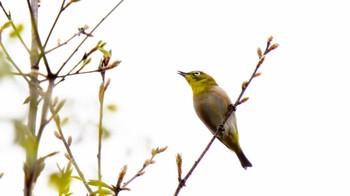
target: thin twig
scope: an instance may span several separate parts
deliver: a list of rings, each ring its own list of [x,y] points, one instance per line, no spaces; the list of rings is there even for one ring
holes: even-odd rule
[[[256,75],[258,70],[263,62],[266,54],[278,47],[278,44],[273,44],[275,45],[270,46],[272,40],[272,36],[271,35],[268,39],[266,48],[264,52],[264,55],[259,55],[259,59],[257,64],[253,72],[248,81],[247,81],[242,84],[242,88],[240,93],[235,103],[230,105],[229,106],[222,123],[218,126],[217,130],[199,157],[195,162],[189,171],[183,179],[179,179],[179,182],[176,190],[174,195],[177,196],[182,188],[185,186],[186,182],[191,175],[194,170],[207,152],[214,141],[217,137],[223,130],[223,128],[226,122],[230,116],[235,110],[236,112],[236,108],[239,104],[243,103],[242,98],[247,88],[253,79]]]
[[[191,175],[192,173],[200,162],[206,153],[209,149],[213,142],[215,141],[216,137],[220,131],[217,131],[214,136],[209,142],[205,148],[204,150],[199,157],[195,162],[189,171],[183,179],[179,179],[179,183],[176,190],[174,195],[177,196],[182,188],[183,187],[184,187],[186,182]]]
[[[11,24],[12,27],[15,32],[19,32],[17,28],[14,24],[11,17],[10,13],[7,13],[5,8],[3,6],[0,0],[0,6],[2,9],[4,13],[9,21],[12,21]],[[30,49],[28,47],[25,43],[20,34],[18,33],[16,33],[16,35],[19,40],[24,47],[27,52],[30,53]]]
[[[98,72],[102,72],[104,70],[97,69],[95,70],[85,71],[83,72],[73,73],[57,76],[55,77],[58,78],[65,78],[69,76],[80,75],[92,73]],[[40,82],[44,82],[48,80],[47,77],[46,79],[40,80]],[[55,84],[55,85],[56,86],[58,83]],[[62,82],[61,80],[60,82]]]
[[[53,23],[51,28],[48,34],[45,42],[43,46],[44,51],[46,47],[48,42],[55,27],[61,14],[62,14],[64,6],[66,0],[63,0],[59,11],[55,19],[54,23]]]
[[[69,61],[74,55],[83,44],[90,36],[88,35],[91,35],[104,21],[109,15],[113,13],[115,9],[119,7],[119,5],[125,0],[120,0],[106,15],[106,16],[101,19],[101,20],[91,31],[80,43],[72,53],[66,60],[58,70],[56,73],[58,75]],[[75,67],[79,65],[81,61],[80,59],[80,61],[71,71],[75,69]],[[64,80],[64,78],[60,79],[63,80]],[[70,74],[70,73],[71,72],[67,73]]]
[[[98,147],[97,156],[98,174],[98,180],[101,181],[102,179],[102,175],[101,158],[102,146],[103,128],[103,111],[104,97],[106,89],[105,87],[106,85],[104,78],[100,86],[99,93],[99,115],[98,134]],[[99,186],[99,190],[103,187]]]
[[[66,156],[73,165],[79,176],[84,185],[89,193],[91,193],[93,192],[91,188],[89,186],[85,178],[83,173],[80,169],[76,161],[70,148],[70,145],[65,138],[63,133],[62,128],[60,124],[60,119],[58,115],[54,113],[54,108],[51,106],[50,108],[52,115],[55,115],[54,118],[55,123],[59,133],[59,138],[63,143],[66,149],[68,156],[68,157]]]
[[[127,181],[123,183],[123,186],[121,186],[120,187],[121,181],[118,180],[117,184],[118,185],[114,186],[115,190],[113,190],[115,194],[115,196],[118,196],[119,192],[123,190],[130,190],[127,186],[138,177],[144,174],[145,173],[145,169],[150,165],[155,163],[154,159],[156,155],[161,153],[165,151],[167,148],[167,146],[165,146],[161,148],[153,148],[152,150],[151,157],[148,159],[146,159],[143,165],[139,171],[132,177]],[[125,173],[124,174],[125,176]]]
[[[26,81],[29,85],[30,81],[26,76],[28,76],[22,72],[22,71],[17,65],[11,57],[10,55],[1,41],[0,39],[0,46],[3,52],[4,52],[7,59],[11,64],[18,72],[18,75],[21,75],[25,81]]]
[[[54,85],[54,80],[50,79],[49,82],[46,93],[43,96],[43,104],[42,108],[40,124],[37,135],[37,139],[38,145],[39,145],[42,133],[43,133],[45,126],[46,128],[47,122],[47,113],[49,109],[49,106],[51,101]]]
[[[68,42],[72,40],[72,39],[76,37],[81,33],[76,33],[64,42],[61,43],[54,47],[50,49],[45,51],[45,54],[47,54],[65,45],[69,43]]]

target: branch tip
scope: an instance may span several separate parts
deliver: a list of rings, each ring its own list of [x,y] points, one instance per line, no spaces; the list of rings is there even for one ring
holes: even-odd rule
[[[268,44],[272,42],[273,38],[273,37],[274,36],[270,35],[267,40],[267,42]]]
[[[259,72],[256,72],[254,75],[254,77],[257,77],[261,75],[263,73]]]
[[[239,102],[239,104],[241,104],[247,101],[248,101],[249,97],[246,97],[242,98]]]

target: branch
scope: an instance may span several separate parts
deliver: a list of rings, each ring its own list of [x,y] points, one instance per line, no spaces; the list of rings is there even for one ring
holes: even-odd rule
[[[30,16],[32,28],[32,48],[30,53],[31,55],[31,63],[32,69],[39,69],[38,65],[41,58],[43,58],[45,67],[48,75],[48,77],[52,77],[52,73],[48,62],[45,53],[44,48],[41,42],[38,30],[38,24],[37,26],[38,19],[37,14],[38,16],[38,12],[37,8],[38,8],[37,2],[32,5],[31,4],[29,0],[27,0],[28,8],[30,12]],[[36,53],[38,48],[40,52],[40,55]]]
[[[78,36],[82,33],[78,32],[80,33],[76,33],[64,42],[62,43],[60,43],[56,46],[46,51],[45,50],[45,54],[47,54],[57,49],[58,48],[59,48],[64,45],[68,44],[69,40],[70,41],[77,36]]]
[[[119,176],[116,186],[113,186],[115,196],[118,196],[119,192],[123,190],[131,190],[126,186],[128,185],[134,180],[145,173],[145,169],[150,165],[155,163],[155,161],[153,160],[156,155],[161,153],[165,151],[167,148],[167,146],[160,148],[153,148],[151,152],[151,157],[148,159],[146,159],[141,169],[130,179],[126,182],[123,183],[123,186],[121,186],[121,183],[124,176],[126,172],[126,167],[123,167],[125,168],[120,171],[122,171]]]
[[[72,140],[70,136],[69,135],[68,140],[65,139],[61,126],[61,122],[60,118],[58,114],[59,109],[63,106],[64,102],[61,102],[56,108],[55,110],[54,105],[55,104],[50,105],[50,110],[55,121],[58,132],[54,132],[55,136],[62,141],[65,147],[67,152],[65,155],[68,160],[72,163],[80,178],[86,188],[89,193],[91,193],[93,192],[91,188],[89,186],[85,178],[83,173],[80,169],[76,161],[70,148],[70,147]]]
[[[174,195],[177,196],[182,188],[185,186],[186,182],[199,163],[207,152],[214,141],[217,137],[224,129],[223,130],[224,125],[230,116],[236,109],[237,106],[248,100],[248,98],[242,98],[247,88],[253,79],[254,78],[260,75],[260,74],[261,73],[257,72],[260,67],[264,61],[265,57],[266,54],[275,49],[279,46],[275,43],[271,45],[272,40],[272,36],[270,36],[267,41],[267,43],[266,48],[263,54],[262,53],[259,47],[258,50],[258,55],[259,59],[257,64],[253,72],[248,81],[243,82],[241,91],[235,103],[230,105],[229,106],[222,123],[219,125],[216,132],[203,151],[199,157],[195,162],[189,171],[183,179],[181,179],[181,164],[178,163],[178,173],[179,175],[178,180],[179,182],[176,190]],[[182,163],[182,159],[180,158],[177,157],[177,163],[180,159]]]
[[[102,181],[102,176],[101,157],[102,145],[103,131],[104,133],[103,124],[103,111],[104,99],[105,93],[110,83],[110,79],[109,78],[106,82],[104,79],[104,76],[102,79],[102,83],[100,84],[99,93],[99,114],[98,133],[98,143],[97,160],[97,164],[98,168],[97,169],[98,177],[98,181]],[[98,186],[98,190],[101,190],[102,186]]]
[[[60,73],[65,66],[78,50],[83,44],[90,36],[88,35],[90,35],[103,23],[105,19],[111,15],[115,10],[115,9],[119,7],[119,5],[125,0],[120,0],[106,15],[106,16],[101,19],[101,20],[91,31],[80,43],[72,53],[66,60],[59,69],[56,74],[57,76]],[[81,61],[75,65],[78,66],[76,65],[80,64]],[[70,74],[70,73],[71,72],[67,73]]]
[[[16,33],[16,35],[21,43],[24,47],[27,52],[30,53],[30,51],[28,47],[25,43],[23,39],[22,38],[19,33]],[[8,13],[7,13],[5,8],[3,6],[0,0],[0,6],[2,9],[4,13],[9,21],[13,21],[12,20],[10,12]],[[11,26],[15,32],[19,32],[17,28],[14,24],[15,23],[11,22]]]
[[[46,47],[48,42],[55,27],[57,23],[60,16],[64,10],[64,5],[66,0],[63,0],[59,11],[51,28],[49,33],[48,34],[45,42],[43,46],[44,51]]]
[[[29,85],[30,81],[26,76],[28,76],[22,72],[22,71],[17,65],[11,57],[10,55],[3,44],[1,40],[0,41],[0,46],[2,50],[5,54],[6,58],[17,71],[19,76],[20,74]]]

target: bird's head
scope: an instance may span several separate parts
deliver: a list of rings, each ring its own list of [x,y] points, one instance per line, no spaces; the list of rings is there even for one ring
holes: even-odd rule
[[[217,86],[217,84],[215,80],[209,75],[201,71],[199,71],[195,70],[197,71],[186,72],[178,71],[178,74],[184,77],[188,83],[191,87],[194,95],[196,95],[202,92],[208,87],[213,86]]]

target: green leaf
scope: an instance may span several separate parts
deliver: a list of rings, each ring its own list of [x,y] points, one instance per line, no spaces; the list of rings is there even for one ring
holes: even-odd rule
[[[104,127],[103,128],[103,136],[102,134],[103,139],[108,139],[109,138],[111,134],[110,130]]]
[[[104,189],[100,189],[95,191],[91,194],[94,195],[103,196],[107,195],[111,195],[112,193],[112,191],[110,190]]]
[[[69,119],[68,117],[64,117],[61,121],[61,126],[62,126],[68,123]]]
[[[27,125],[18,120],[14,120],[13,123],[15,130],[15,134],[14,143],[19,144],[26,152],[28,156],[35,155],[35,148],[36,138],[33,134],[29,129]]]
[[[107,110],[108,110],[112,112],[116,112],[117,110],[117,105],[115,104],[109,104],[107,105],[106,106]]]
[[[12,21],[10,20],[6,22],[0,27],[0,33],[5,29],[9,27],[10,25],[11,27]]]
[[[110,52],[109,51],[102,48],[98,48],[98,50],[104,54],[105,56],[109,57],[110,56]]]
[[[10,32],[10,35],[8,35],[12,38],[16,37],[16,36],[20,35],[24,28],[23,24],[19,24],[15,27],[17,28],[12,30],[14,31]]]
[[[97,180],[90,180],[89,179],[88,184],[94,186],[99,186],[104,187],[110,189],[112,189],[112,187],[105,183],[105,182]]]
[[[0,52],[0,79],[1,79],[6,76],[13,76],[11,73],[10,75],[11,71],[11,67],[8,61],[5,56],[4,52],[1,49]],[[0,33],[1,35],[1,30]]]
[[[64,99],[60,101],[55,109],[54,108],[53,115],[59,114],[58,113],[62,108],[64,105],[66,100]]]
[[[83,64],[84,62],[84,66],[90,63],[91,62],[91,58],[87,58],[89,59],[84,60]]]
[[[99,42],[99,47],[102,48],[108,43],[100,41]]]
[[[72,171],[73,169],[70,161],[65,167],[61,168],[59,167],[61,166],[57,165],[59,171],[51,173],[49,177],[49,184],[55,188],[58,191],[59,195],[69,195],[73,194],[69,192],[70,188],[71,181],[72,177]]]
[[[73,178],[81,181],[81,178],[78,176],[70,176]]]

